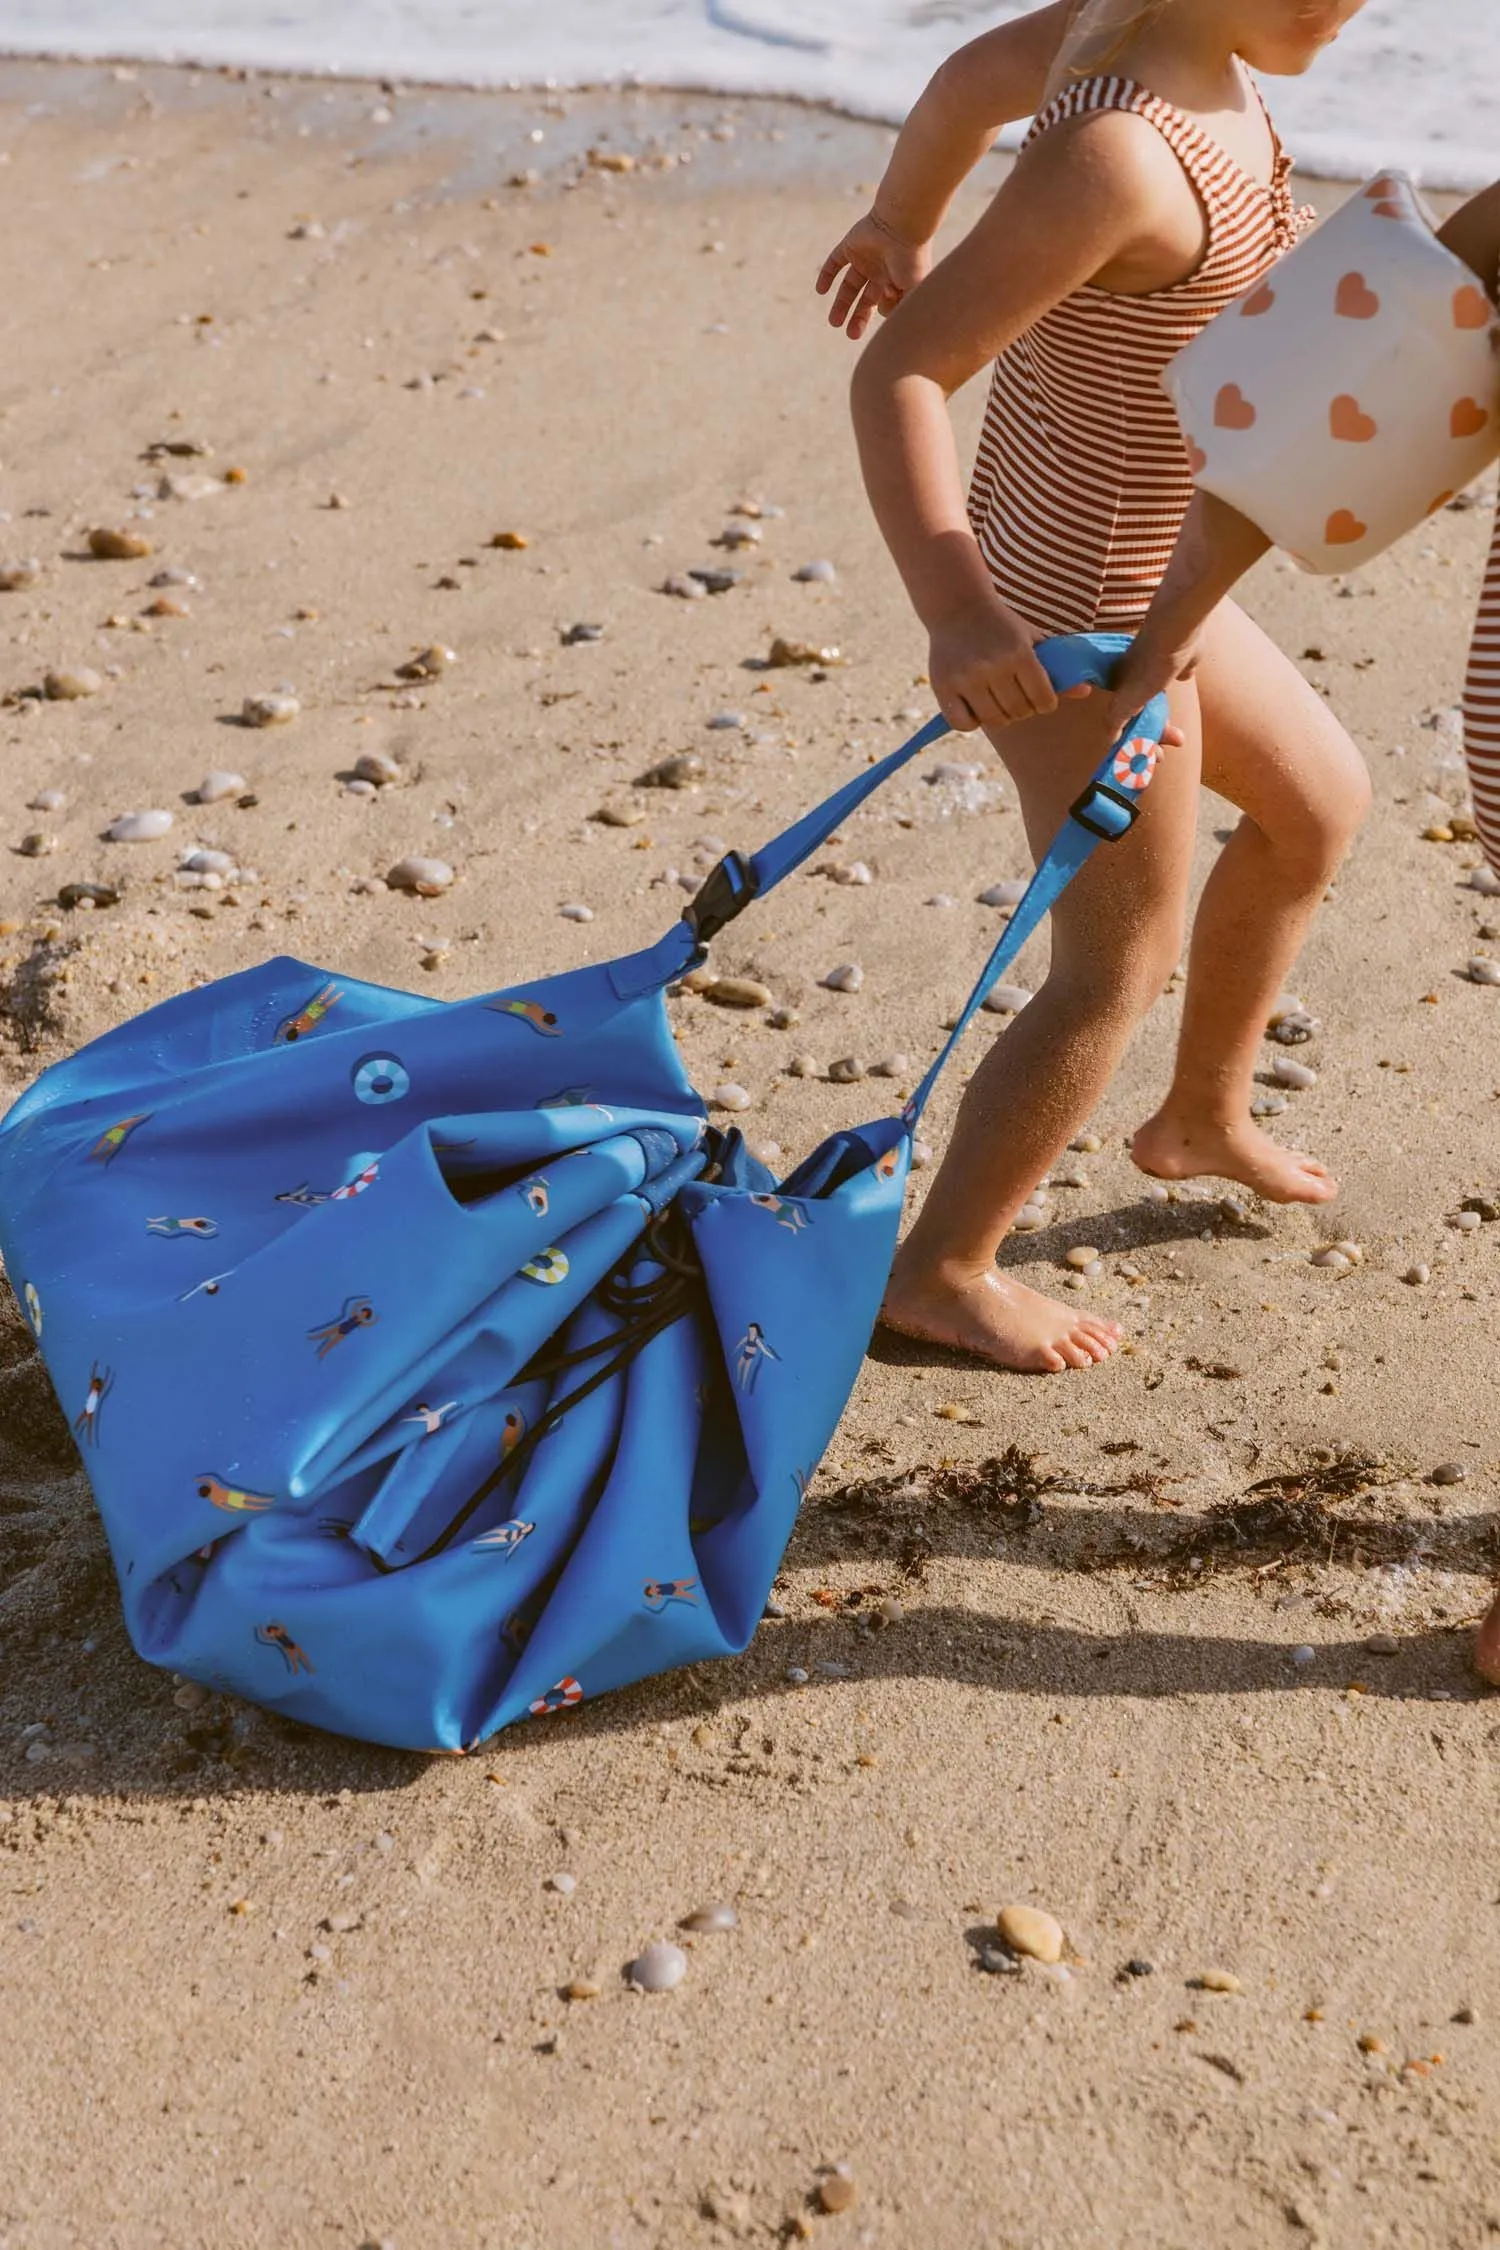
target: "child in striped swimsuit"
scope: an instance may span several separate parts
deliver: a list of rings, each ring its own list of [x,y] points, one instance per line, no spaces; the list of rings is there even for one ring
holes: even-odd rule
[[[831,314],[858,335],[877,308],[892,315],[863,355],[853,383],[854,419],[871,503],[930,640],[930,677],[941,708],[958,729],[984,728],[1015,781],[1033,849],[1044,847],[1104,752],[1105,697],[1059,707],[1032,647],[1060,631],[1133,630],[1148,609],[1193,495],[1186,447],[1159,379],[1166,362],[1297,239],[1288,165],[1246,67],[1302,73],[1363,0],[1060,0],[971,44],[941,69],[902,133],[871,215],[834,250],[819,279],[825,291],[844,272]],[[1156,1177],[1225,1176],[1277,1201],[1325,1202],[1337,1189],[1320,1163],[1271,1143],[1250,1120],[1250,1087],[1267,1015],[1368,803],[1368,781],[1355,748],[1297,669],[1230,603],[1207,626],[1196,678],[1173,689],[1175,738],[1129,839],[1095,857],[1053,912],[1049,978],[970,1081],[947,1158],[898,1257],[884,1313],[889,1325],[1017,1369],[1055,1371],[1105,1360],[1122,1340],[1118,1325],[1040,1296],[995,1270],[995,1252],[1029,1193],[1097,1104],[1138,1021],[1164,987],[1181,951],[1200,777],[1244,813],[1205,887],[1195,924],[1173,1086],[1133,1142],[1136,1161]],[[928,245],[954,189],[1004,121],[1037,112],[1017,164],[974,231],[927,277]],[[946,399],[991,359],[996,367],[967,510]]]

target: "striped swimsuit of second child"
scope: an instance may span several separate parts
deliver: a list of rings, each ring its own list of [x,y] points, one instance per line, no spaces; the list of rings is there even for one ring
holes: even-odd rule
[[[1480,600],[1464,693],[1465,746],[1476,827],[1490,867],[1500,874],[1500,502],[1497,498],[1495,529]],[[1500,300],[1500,281],[1497,277],[1496,296]]]
[[[1038,635],[1135,629],[1165,573],[1192,496],[1194,465],[1161,377],[1167,365],[1215,316],[1260,281],[1313,215],[1293,205],[1289,160],[1276,136],[1272,181],[1258,182],[1185,113],[1128,78],[1096,77],[1069,86],[1035,119],[1030,138],[1077,116],[1105,110],[1128,110],[1152,124],[1172,149],[1197,194],[1207,225],[1208,243],[1195,273],[1172,287],[1134,297],[1087,284],[1043,315],[995,363],[969,500],[970,521],[998,592]]]

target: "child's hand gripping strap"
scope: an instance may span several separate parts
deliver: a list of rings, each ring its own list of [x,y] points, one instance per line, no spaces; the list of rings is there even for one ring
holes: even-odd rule
[[[1005,970],[1100,843],[1119,841],[1135,822],[1141,794],[1149,784],[1168,713],[1166,699],[1159,695],[1123,732],[1071,808],[1066,822],[1037,868],[945,1044],[902,1114],[913,1128],[949,1056]],[[922,751],[950,731],[948,721],[938,714],[894,752],[850,781],[752,856],[730,851],[712,871],[674,929],[644,953],[614,965],[614,977],[623,995],[669,980],[703,957],[708,942],[746,907],[805,862],[855,809]],[[1060,695],[1082,684],[1105,690],[1131,641],[1125,635],[1085,635],[1043,639],[1034,651]]]

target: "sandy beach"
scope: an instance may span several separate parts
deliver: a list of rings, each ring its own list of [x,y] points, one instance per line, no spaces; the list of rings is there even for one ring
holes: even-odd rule
[[[1479,2245],[1500,2234],[1500,1951],[1493,1852],[1500,1709],[1468,1663],[1500,1555],[1499,1224],[1457,1222],[1500,1201],[1500,993],[1465,979],[1469,956],[1500,949],[1500,902],[1472,891],[1455,704],[1488,526],[1487,492],[1354,580],[1258,572],[1249,605],[1338,708],[1369,756],[1377,806],[1294,980],[1320,1030],[1289,1055],[1317,1072],[1273,1124],[1342,1175],[1331,1213],[1225,1206],[1220,1183],[1153,1197],[1125,1145],[1166,1079],[1179,1003],[1168,991],[1014,1265],[1054,1289],[1079,1244],[1102,1255],[1089,1298],[1128,1326],[1129,1349],[1089,1376],[1023,1380],[878,1337],[750,1651],[504,1736],[470,1760],[420,1760],[315,1735],[147,1668],[130,1651],[85,1477],[20,1313],[0,1312],[0,1960],[8,2052],[0,2098],[0,2250],[233,2250],[270,2241],[423,2250],[669,2250],[801,2240],[893,2250]],[[623,952],[664,928],[725,843],[752,846],[927,716],[923,646],[863,503],[843,399],[853,352],[823,326],[810,278],[879,173],[889,133],[792,105],[681,96],[448,94],[152,69],[0,63],[0,564],[37,563],[0,601],[0,1102],[61,1055],[158,999],[278,953],[444,998]],[[714,954],[801,1018],[785,1031],[683,995],[671,1008],[696,1083],[747,1088],[749,1137],[796,1158],[829,1129],[900,1106],[1001,926],[979,893],[1028,869],[1014,794],[972,739],[923,758]],[[990,1949],[998,1910],[1043,1907],[1067,1932],[1065,1960],[1009,1972]],[[629,1991],[623,1964],[675,1933],[689,1974],[665,1996]],[[441,856],[456,880],[429,900],[384,885],[404,855]],[[898,1060],[889,1083],[791,1075],[801,1058]],[[663,581],[711,565],[741,573],[725,592],[682,600]],[[122,813],[171,811],[159,841],[103,842]],[[245,698],[294,695],[291,724],[243,726]],[[680,1918],[718,1900],[738,1927],[686,1938]],[[351,793],[356,759],[383,752],[400,779]],[[151,544],[131,560],[90,555],[98,526]],[[194,850],[226,853],[238,875],[181,882]],[[766,670],[776,635],[838,656]],[[700,761],[677,790],[637,784],[679,753]],[[206,807],[192,793],[218,768],[245,786]],[[453,660],[402,682],[396,669],[435,645]],[[843,962],[864,967],[858,995],[820,984]],[[1202,857],[1232,815],[1205,800]],[[959,1071],[928,1113],[941,1144]],[[90,692],[37,696],[49,672]]]

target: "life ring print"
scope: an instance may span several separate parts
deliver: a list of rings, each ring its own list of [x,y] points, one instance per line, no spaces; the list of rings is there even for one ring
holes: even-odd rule
[[[1112,777],[1117,787],[1134,792],[1142,791],[1147,788],[1154,774],[1158,756],[1158,744],[1146,738],[1138,737],[1124,743],[1115,754],[1112,767]]]
[[[353,1067],[352,1082],[355,1093],[362,1103],[376,1106],[402,1099],[410,1089],[410,1075],[397,1056],[383,1052],[374,1052],[362,1057]]]
[[[22,1293],[27,1318],[36,1338],[40,1340],[43,1327],[43,1313],[39,1294],[34,1284],[27,1280]]]

